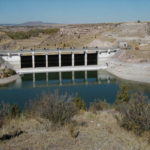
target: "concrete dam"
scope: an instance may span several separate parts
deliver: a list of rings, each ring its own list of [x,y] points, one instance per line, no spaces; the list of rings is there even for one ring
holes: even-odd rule
[[[44,50],[28,50],[8,51],[1,51],[0,53],[0,57],[7,63],[12,66],[13,69],[18,73],[22,74],[26,73],[49,72],[70,71],[89,70],[94,70],[103,69],[107,68],[108,64],[108,59],[114,55],[118,51],[120,50],[116,49],[94,49],[90,48],[92,49],[74,49]]]

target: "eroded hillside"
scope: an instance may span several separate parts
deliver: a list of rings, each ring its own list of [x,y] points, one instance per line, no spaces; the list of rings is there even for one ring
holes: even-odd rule
[[[65,48],[76,47],[81,48],[85,46],[92,47],[119,47],[119,46],[123,47],[127,49],[142,50],[149,50],[150,48],[150,23],[146,22],[133,22],[131,23],[114,23],[92,24],[64,25],[42,26],[34,26],[36,27],[30,26],[1,26],[0,29],[0,49],[3,50],[10,49],[8,50],[23,49],[30,49],[57,48]],[[58,32],[56,32],[52,34],[46,34],[42,32],[34,36],[27,36],[27,38],[17,38],[13,39],[8,33],[10,32],[19,34],[21,32],[29,32],[35,30],[47,30],[50,29],[58,29]]]

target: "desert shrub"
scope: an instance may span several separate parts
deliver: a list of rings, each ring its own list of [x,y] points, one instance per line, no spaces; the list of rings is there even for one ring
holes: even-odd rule
[[[53,93],[43,94],[39,99],[32,101],[29,104],[28,109],[31,114],[40,116],[41,117],[45,118],[49,120],[54,124],[63,125],[70,122],[73,116],[76,114],[77,110],[73,102],[72,101],[73,97],[68,95],[69,94],[61,95],[60,96],[59,92],[55,92]]]
[[[147,29],[146,27],[147,33],[149,36],[150,34],[150,22],[147,23]]]
[[[15,118],[20,116],[21,112],[21,111],[18,105],[14,104],[15,105],[11,105],[10,109],[10,113],[9,114],[11,118]]]
[[[86,110],[86,105],[84,101],[85,100],[83,100],[79,97],[75,97],[73,100],[73,102],[78,110]]]
[[[9,76],[14,75],[16,74],[16,70],[15,72],[14,70],[9,68],[10,69],[5,69],[4,72],[5,73]]]
[[[47,34],[51,34],[56,33],[60,30],[57,28],[52,28],[54,29],[48,28],[50,29],[34,29],[27,31],[20,31],[14,32],[10,31],[5,33],[11,38],[16,40],[19,39],[29,39],[31,37],[38,37],[40,33]]]
[[[141,21],[139,20],[137,20],[137,23],[141,23]]]
[[[129,100],[129,97],[127,85],[126,87],[125,85],[121,87],[117,95],[117,97],[115,103],[116,104],[120,104],[126,102],[130,101]]]
[[[149,131],[150,133],[150,104],[145,96],[142,95],[144,94],[137,94],[133,96],[128,103],[123,103],[125,104],[120,105],[120,109],[119,110],[121,114],[121,119],[119,121],[120,125],[125,128],[125,129],[134,131],[137,135],[139,135],[145,131]]]
[[[42,33],[47,34],[53,34],[58,32],[60,30],[57,28],[51,28],[53,29],[50,28],[48,29],[46,29],[42,31]]]
[[[71,121],[73,122],[70,122],[68,130],[69,130],[69,134],[70,134],[72,138],[77,138],[79,134],[78,123],[75,121]]]
[[[10,109],[10,105],[3,102],[0,102],[0,118],[4,118],[4,117],[9,115]]]
[[[10,109],[10,105],[3,102],[0,102],[0,127],[2,127],[4,123],[4,120],[7,119],[5,118],[9,116]]]
[[[10,119],[15,117],[20,116],[21,112],[21,111],[18,105],[14,104],[12,105],[2,102],[0,104],[0,117],[1,119],[10,118]]]
[[[30,38],[30,36],[28,32],[20,31],[16,32],[6,32],[6,33],[10,38],[15,39],[26,39]]]
[[[8,69],[4,69],[0,70],[0,78],[10,77],[11,76],[16,74],[16,72],[14,70],[10,69],[6,68]]]
[[[63,48],[67,47],[66,46],[65,42],[63,45]]]
[[[135,50],[139,50],[139,47],[137,46],[136,45]]]
[[[93,102],[92,102],[89,109],[91,112],[96,113],[98,111],[100,111],[110,108],[110,104],[106,103],[108,102],[104,100],[97,100]]]
[[[30,38],[31,37],[38,37],[39,35],[43,30],[39,29],[33,29],[31,30],[30,30],[27,32]]]

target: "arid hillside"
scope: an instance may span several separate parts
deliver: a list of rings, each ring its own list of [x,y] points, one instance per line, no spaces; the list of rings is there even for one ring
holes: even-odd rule
[[[81,48],[85,46],[92,47],[119,47],[128,49],[141,50],[150,50],[150,22],[132,22],[130,23],[112,23],[90,24],[84,24],[64,25],[60,25],[38,26],[0,26],[0,50],[4,50],[9,49],[9,50],[24,49],[29,49],[58,48],[64,48],[77,47]],[[57,32],[47,32],[47,30],[54,30]]]

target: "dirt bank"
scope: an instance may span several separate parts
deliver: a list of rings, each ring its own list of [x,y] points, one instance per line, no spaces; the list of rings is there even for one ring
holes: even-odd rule
[[[14,75],[7,78],[4,78],[0,79],[0,85],[8,84],[12,82],[13,82],[19,78],[21,77],[17,74],[18,75]]]
[[[109,67],[107,69],[108,72],[113,74],[118,77],[123,79],[135,81],[140,82],[146,83],[150,83],[150,63],[146,62],[148,63],[128,63],[116,60],[117,59],[111,59],[109,63]]]

